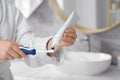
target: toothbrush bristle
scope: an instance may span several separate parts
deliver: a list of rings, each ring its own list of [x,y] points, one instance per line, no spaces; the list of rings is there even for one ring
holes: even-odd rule
[[[56,48],[53,46],[51,46],[51,50],[54,50]]]

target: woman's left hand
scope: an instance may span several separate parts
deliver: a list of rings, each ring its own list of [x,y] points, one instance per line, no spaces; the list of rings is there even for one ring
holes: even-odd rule
[[[64,47],[70,46],[73,45],[76,40],[77,36],[76,32],[74,28],[68,28],[70,29],[66,29],[63,35],[62,40],[62,41],[59,46]]]
[[[60,44],[55,46],[55,50],[54,53],[48,53],[48,56],[52,56],[57,52],[63,47],[65,47],[73,45],[76,40],[77,37],[76,32],[74,28],[68,28],[70,29],[66,29],[62,37],[62,40]],[[48,41],[47,49],[51,49],[52,39]]]

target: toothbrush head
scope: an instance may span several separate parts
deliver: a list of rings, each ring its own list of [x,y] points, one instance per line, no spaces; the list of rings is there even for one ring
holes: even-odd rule
[[[52,44],[51,49],[52,50],[56,49],[55,48]]]

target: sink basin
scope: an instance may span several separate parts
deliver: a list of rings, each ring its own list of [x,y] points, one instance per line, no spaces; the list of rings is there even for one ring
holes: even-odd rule
[[[57,68],[58,69],[64,72],[75,74],[79,74],[92,75],[99,74],[107,70],[109,67],[111,63],[111,59],[112,59],[111,55],[103,53],[89,52],[69,52],[68,55],[68,60],[65,60],[65,61],[62,65]]]

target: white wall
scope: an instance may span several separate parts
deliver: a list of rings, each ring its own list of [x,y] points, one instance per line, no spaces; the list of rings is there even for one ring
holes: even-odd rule
[[[110,0],[58,0],[59,3],[61,7],[65,12],[68,16],[73,10],[77,10],[76,11],[79,15],[80,18],[79,23],[79,24],[84,26],[88,28],[94,29],[103,27],[107,25],[108,9],[108,1]]]
[[[96,28],[97,24],[95,23],[97,23],[96,18],[97,17],[96,12],[96,0],[76,0],[76,9],[80,17],[80,22],[79,20],[80,25],[84,26],[85,27],[93,29]]]
[[[109,0],[95,0],[97,1],[96,4],[96,17],[97,15],[96,19],[97,23],[97,28],[102,28],[106,26],[107,26],[108,22],[108,16],[109,4]]]
[[[76,5],[75,7],[76,3],[76,0],[57,0],[62,10],[63,9],[65,12],[65,14],[69,15],[74,9],[75,11]]]

